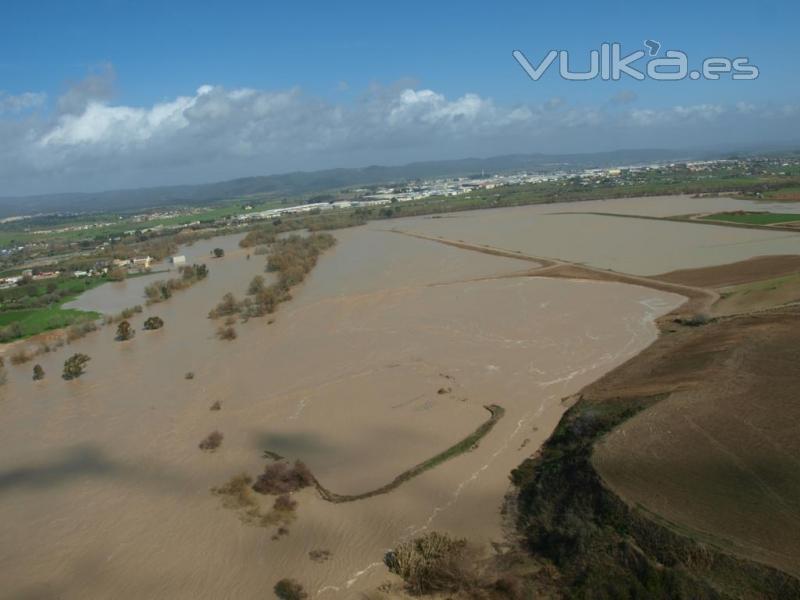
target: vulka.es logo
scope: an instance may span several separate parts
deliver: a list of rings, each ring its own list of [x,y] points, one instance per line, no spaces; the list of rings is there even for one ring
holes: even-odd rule
[[[582,81],[597,79],[617,81],[627,76],[637,80],[651,79],[660,81],[693,80],[718,80],[723,76],[729,76],[734,80],[753,80],[759,77],[759,67],[749,63],[748,57],[739,57],[731,59],[724,57],[710,57],[703,60],[700,69],[689,71],[689,60],[687,54],[678,50],[667,50],[662,57],[657,57],[662,45],[654,40],[647,40],[643,43],[648,51],[639,50],[623,56],[620,43],[602,43],[599,50],[590,50],[588,69],[579,71],[570,66],[569,52],[565,50],[550,50],[538,65],[534,66],[521,50],[514,50],[512,54],[514,58],[532,80],[538,81],[558,59],[558,74],[565,80]],[[650,57],[643,66],[635,64],[647,55]]]

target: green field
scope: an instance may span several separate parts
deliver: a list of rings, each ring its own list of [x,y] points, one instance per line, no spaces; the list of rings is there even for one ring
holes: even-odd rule
[[[0,290],[0,330],[14,323],[19,324],[20,330],[14,339],[24,339],[44,332],[69,326],[77,321],[98,319],[102,316],[96,312],[61,308],[64,304],[76,298],[85,292],[109,282],[105,277],[79,278],[64,278],[37,282],[28,286]],[[55,283],[56,290],[67,293],[49,306],[38,306],[8,309],[8,304],[21,294],[34,298],[45,294],[47,283]],[[129,275],[134,278],[148,273]]]
[[[154,228],[159,226],[168,227],[184,225],[197,221],[206,223],[236,215],[276,208],[282,205],[282,200],[270,200],[241,198],[227,201],[219,205],[164,218],[156,218],[145,221],[137,221],[125,216],[109,214],[64,218],[44,217],[31,220],[15,222],[0,226],[0,247],[4,247],[32,242],[70,242],[120,236],[129,231]],[[68,231],[56,231],[61,228],[88,226],[90,228]],[[243,203],[252,206],[252,210],[246,212],[242,207]],[[34,231],[44,231],[44,233],[34,233]]]
[[[43,332],[66,327],[79,320],[98,319],[101,314],[94,312],[89,312],[72,309],[64,309],[60,307],[55,308],[27,309],[0,312],[0,327],[5,327],[13,323],[19,324],[21,331],[20,339],[36,335]]]
[[[766,213],[759,213],[738,212],[734,213],[718,213],[702,217],[703,220],[723,221],[727,222],[757,225],[766,225],[784,223],[790,223],[800,221],[800,214]]]
[[[800,186],[790,186],[775,190],[771,190],[763,193],[763,198],[768,200],[789,201],[796,201],[800,200]]]

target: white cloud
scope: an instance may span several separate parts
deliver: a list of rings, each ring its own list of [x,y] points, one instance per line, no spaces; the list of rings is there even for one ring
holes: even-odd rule
[[[653,109],[647,108],[633,109],[628,113],[629,123],[641,127],[648,127],[670,125],[690,125],[699,121],[712,122],[717,120],[728,112],[725,106],[712,104],[700,104],[687,106],[679,105],[662,109]]]
[[[82,112],[91,101],[106,101],[113,98],[116,74],[112,64],[105,63],[94,67],[83,80],[72,83],[67,90],[58,100],[58,112],[76,114]]]
[[[635,146],[684,146],[708,142],[703,136],[708,130],[746,132],[749,122],[753,138],[769,134],[761,125],[771,122],[778,140],[782,132],[795,130],[800,113],[795,105],[766,108],[743,103],[727,106],[711,103],[665,107],[578,106],[561,98],[508,106],[471,92],[452,99],[434,90],[409,85],[382,87],[376,85],[354,102],[336,103],[311,96],[298,89],[271,91],[203,85],[192,94],[147,106],[130,106],[112,102],[109,95],[114,70],[109,68],[67,91],[51,115],[44,111],[44,95],[33,93],[12,96],[0,94],[0,140],[0,195],[34,191],[102,188],[202,181],[291,170],[363,165],[514,152],[549,152],[582,151]]]
[[[0,90],[0,115],[5,113],[15,114],[43,106],[46,100],[46,95],[42,93],[27,92],[17,95],[12,95]]]

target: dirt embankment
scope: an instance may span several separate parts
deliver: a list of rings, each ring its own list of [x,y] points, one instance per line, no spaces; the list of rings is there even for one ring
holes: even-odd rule
[[[800,308],[789,308],[727,318],[696,328],[670,326],[650,348],[583,390],[580,401],[570,409],[538,456],[523,463],[512,475],[519,488],[520,526],[534,552],[555,561],[571,594],[591,593],[592,598],[642,597],[655,598],[800,598],[800,517],[800,471],[796,457],[800,455],[800,413],[794,392],[800,383]]]
[[[648,355],[635,372],[626,373],[604,393],[616,395],[620,392],[641,394],[645,385],[649,391],[669,393],[667,398],[621,425],[595,446],[593,463],[605,482],[630,505],[641,506],[699,541],[800,576],[800,407],[796,393],[800,379],[800,310],[793,309],[721,320],[693,331],[662,356]]]
[[[580,401],[569,411],[539,455],[517,468],[513,476],[520,489],[521,528],[535,552],[556,562],[572,592],[595,590],[594,598],[616,598],[629,589],[650,598],[800,598],[800,580],[785,572],[796,573],[800,479],[795,458],[798,454],[797,410],[790,391],[797,388],[800,372],[795,368],[800,338],[800,312],[782,312],[726,319],[701,328],[683,328],[664,335],[643,353],[583,390]]]
[[[703,268],[678,270],[655,276],[654,279],[682,285],[718,288],[774,278],[792,274],[800,272],[800,255],[781,255],[757,257],[725,265]]]
[[[688,301],[667,317],[672,318],[677,315],[694,315],[710,311],[711,306],[719,299],[719,294],[708,286],[703,284],[695,285],[678,281],[671,281],[658,277],[645,277],[596,268],[555,259],[527,255],[520,252],[512,252],[485,245],[479,245],[396,230],[390,230],[395,233],[485,254],[514,258],[535,263],[535,267],[527,271],[503,275],[503,277],[519,277],[526,276],[600,281],[623,283],[642,286],[685,296]]]

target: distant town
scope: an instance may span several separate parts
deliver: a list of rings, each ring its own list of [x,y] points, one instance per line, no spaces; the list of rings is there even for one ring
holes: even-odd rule
[[[36,278],[56,277],[64,273],[49,266],[60,258],[104,253],[129,243],[187,232],[226,228],[235,230],[286,217],[376,211],[379,216],[394,216],[400,211],[390,208],[475,197],[482,195],[503,195],[505,190],[557,190],[559,186],[568,186],[570,190],[609,187],[624,191],[626,187],[642,187],[654,182],[660,186],[673,181],[696,181],[765,175],[791,177],[800,172],[800,158],[795,154],[769,156],[611,166],[599,168],[532,170],[425,179],[333,190],[326,193],[292,198],[270,198],[263,195],[226,200],[208,206],[181,206],[150,210],[135,214],[57,214],[20,216],[4,219],[0,226],[0,286],[16,285],[27,273]],[[111,270],[124,266],[126,271],[149,267],[152,259],[132,253],[112,260],[99,259],[86,268],[75,268],[70,274],[77,277],[107,275]]]

